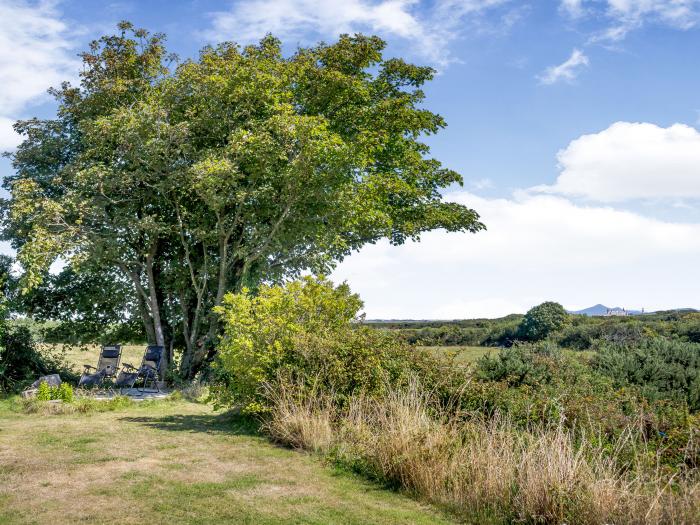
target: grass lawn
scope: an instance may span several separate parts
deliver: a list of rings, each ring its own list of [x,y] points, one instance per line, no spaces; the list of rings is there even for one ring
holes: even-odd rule
[[[423,348],[440,357],[450,357],[454,356],[455,360],[459,363],[473,363],[483,356],[492,353],[497,353],[499,348],[490,347],[468,346],[424,346]]]
[[[210,406],[183,401],[148,403],[109,412],[47,416],[26,414],[18,411],[15,400],[0,401],[0,524],[116,523],[123,524],[210,524],[218,523],[265,524],[282,523],[315,524],[420,524],[451,523],[445,516],[409,498],[324,465],[312,456],[274,446],[234,415],[215,413]]]

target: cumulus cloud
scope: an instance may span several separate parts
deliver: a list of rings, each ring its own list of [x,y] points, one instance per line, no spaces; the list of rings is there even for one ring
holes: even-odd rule
[[[535,190],[550,193],[555,193],[603,202],[619,202],[637,199],[700,199],[700,134],[695,128],[682,124],[675,124],[666,128],[649,123],[616,122],[601,132],[581,136],[573,141],[556,155],[561,170],[554,186],[536,186]]]
[[[537,77],[542,84],[550,85],[562,81],[571,82],[576,78],[583,68],[589,66],[589,59],[583,52],[578,49],[574,49],[570,57],[564,63],[554,66],[548,67],[542,74]]]
[[[243,44],[255,42],[269,32],[284,39],[307,43],[317,38],[333,38],[342,33],[369,32],[382,36],[396,38],[413,44],[416,51],[435,64],[443,66],[454,60],[449,51],[449,44],[460,35],[469,20],[483,29],[486,23],[481,17],[488,10],[507,4],[511,0],[437,0],[428,7],[415,0],[348,0],[341,2],[329,2],[322,0],[243,0],[234,4],[229,10],[210,13],[212,25],[203,35],[210,40],[233,40]],[[505,13],[499,24],[502,28],[514,24],[522,13],[521,9],[513,8]]]
[[[47,88],[71,77],[78,70],[77,61],[72,51],[71,32],[68,27],[61,19],[54,2],[49,1],[29,2],[21,0],[0,0],[0,149],[13,148],[19,139],[11,128],[12,122],[18,118],[28,105],[41,102],[46,96]]]
[[[368,318],[437,318],[494,317],[523,311],[545,300],[559,300],[570,308],[580,308],[599,303],[636,308],[659,309],[697,305],[700,285],[688,260],[700,257],[700,225],[665,222],[634,213],[601,206],[583,206],[558,196],[525,194],[519,197],[488,199],[464,192],[449,194],[449,199],[469,205],[479,211],[489,230],[474,235],[433,232],[425,235],[422,242],[393,247],[385,243],[369,246],[342,263],[333,275],[336,281],[345,280],[364,298]]]

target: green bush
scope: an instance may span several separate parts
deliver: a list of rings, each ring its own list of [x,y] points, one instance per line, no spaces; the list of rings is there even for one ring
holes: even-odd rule
[[[485,355],[477,361],[477,377],[482,380],[489,381],[503,381],[512,386],[544,384],[550,381],[552,375],[551,358],[555,352],[558,356],[558,351],[554,345],[544,345],[540,348],[527,345],[518,344],[509,348],[505,348],[493,355]]]
[[[45,382],[40,382],[36,395],[36,399],[40,401],[48,401],[52,399],[51,394],[51,387]]]
[[[60,400],[66,403],[72,403],[74,399],[73,389],[71,385],[64,382],[57,386],[49,386],[46,382],[42,381],[39,385],[36,396],[36,399],[40,401]]]
[[[323,389],[341,403],[354,393],[378,394],[386,385],[407,381],[412,371],[429,369],[433,360],[390,334],[358,325],[361,301],[345,284],[335,287],[327,279],[309,277],[281,286],[263,286],[255,297],[248,291],[226,297],[223,306],[217,309],[223,321],[225,334],[221,342],[215,367],[215,379],[211,389],[212,396],[218,405],[241,406],[248,413],[261,413],[267,410],[265,387],[277,381]]]
[[[636,385],[643,393],[649,400],[670,399],[687,403],[690,409],[694,411],[700,410],[700,344],[686,342],[658,337],[642,339],[634,347],[627,344],[602,343],[592,361],[593,369],[613,379],[617,386]]]
[[[629,428],[639,429],[634,438],[628,436],[628,449],[619,451],[620,457],[629,457],[630,462],[640,460],[635,449],[644,448],[652,452],[647,456],[651,466],[657,462],[673,468],[683,464],[693,468],[700,462],[700,450],[697,445],[699,415],[690,414],[684,399],[649,395],[647,378],[639,386],[625,379],[617,380],[588,365],[585,359],[562,354],[552,343],[522,344],[501,350],[500,354],[480,359],[477,363],[473,380],[464,382],[458,395],[460,413],[489,418],[499,413],[521,428],[552,427],[563,424],[583,439],[606,446],[621,439]]]
[[[0,333],[0,392],[17,392],[41,376],[59,372],[63,380],[76,380],[75,375],[63,361],[61,357],[40,352],[37,347],[28,328],[24,326],[5,326],[3,321],[0,321],[1,328]]]
[[[73,402],[74,398],[73,389],[71,385],[65,382],[63,382],[58,388],[57,395],[57,399],[60,399],[65,402],[69,403]]]

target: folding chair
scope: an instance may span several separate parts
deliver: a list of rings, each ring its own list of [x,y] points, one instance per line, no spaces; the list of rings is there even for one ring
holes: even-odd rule
[[[141,395],[145,393],[150,382],[151,388],[155,387],[155,391],[151,390],[149,392],[160,392],[158,382],[160,369],[164,354],[164,347],[155,345],[151,345],[146,348],[140,367],[137,368],[128,363],[124,363],[115,383],[116,387],[120,388],[120,392],[127,388],[132,389],[138,380],[142,380]]]
[[[115,376],[120,364],[122,349],[120,345],[102,346],[96,367],[86,364],[84,365],[84,370],[79,380],[78,387],[86,388],[93,387],[100,387],[106,379],[111,379]]]

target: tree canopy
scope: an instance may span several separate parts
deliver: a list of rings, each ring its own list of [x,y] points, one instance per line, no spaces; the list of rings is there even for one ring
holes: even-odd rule
[[[100,294],[131,297],[122,310],[112,308],[110,315],[123,320],[141,319],[148,341],[183,351],[179,373],[192,378],[212,356],[220,328],[214,309],[228,292],[296,276],[305,271],[328,272],[342,259],[365,244],[387,239],[394,244],[418,239],[423,232],[435,229],[476,232],[484,228],[475,210],[442,200],[440,190],[463,179],[431,156],[423,138],[446,126],[442,117],[424,108],[422,85],[433,77],[433,70],[381,55],[386,44],[378,37],[342,35],[334,44],[322,43],[284,56],[280,41],[269,35],[255,45],[242,47],[230,42],[202,49],[197,59],[181,61],[166,51],[165,37],[121,23],[118,34],[99,38],[82,56],[83,66],[78,87],[67,83],[51,91],[59,105],[55,119],[19,121],[14,127],[25,139],[12,156],[15,173],[3,182],[12,197],[3,203],[3,235],[13,243],[24,271],[22,286],[25,291],[72,285],[72,278],[47,280],[49,266],[59,257],[68,262],[64,270],[87,284],[86,301],[113,307]]]
[[[525,315],[519,327],[519,335],[527,340],[538,341],[545,339],[551,334],[565,327],[570,321],[570,317],[562,305],[551,301],[547,301],[530,309]]]

